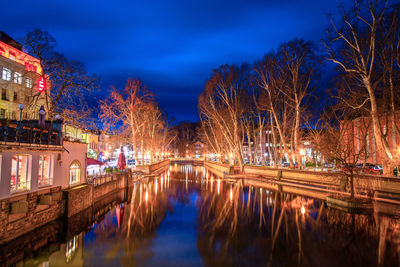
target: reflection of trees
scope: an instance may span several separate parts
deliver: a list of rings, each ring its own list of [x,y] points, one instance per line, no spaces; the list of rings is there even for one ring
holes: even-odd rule
[[[338,265],[361,265],[394,264],[399,251],[400,239],[398,221],[383,216],[378,220],[371,215],[353,214],[326,207],[323,202],[278,192],[269,192],[263,188],[244,187],[241,181],[231,184],[223,183],[221,193],[207,191],[202,194],[203,199],[199,213],[198,249],[207,265],[245,265],[250,262],[254,264],[283,265],[323,265],[327,262]]]

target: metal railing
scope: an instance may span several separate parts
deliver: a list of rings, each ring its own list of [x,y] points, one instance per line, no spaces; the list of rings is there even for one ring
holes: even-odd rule
[[[89,176],[87,178],[87,183],[92,185],[96,187],[97,186],[110,182],[114,180],[114,175],[112,174],[107,174],[103,175],[99,175]]]
[[[0,142],[12,143],[25,144],[48,145],[53,145],[60,146],[62,143],[62,134],[60,131],[53,127],[53,123],[46,123],[46,127],[41,127],[37,125],[32,121],[0,121]]]

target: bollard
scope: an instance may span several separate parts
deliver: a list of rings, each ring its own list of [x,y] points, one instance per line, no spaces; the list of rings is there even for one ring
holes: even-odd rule
[[[277,180],[280,180],[282,177],[282,170],[278,170],[277,176]]]

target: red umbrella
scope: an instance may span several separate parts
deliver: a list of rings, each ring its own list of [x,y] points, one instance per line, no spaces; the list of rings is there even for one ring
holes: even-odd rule
[[[123,152],[122,145],[121,147],[121,151],[119,155],[118,162],[118,168],[122,170],[123,169],[124,169],[126,165],[126,161],[125,156]]]

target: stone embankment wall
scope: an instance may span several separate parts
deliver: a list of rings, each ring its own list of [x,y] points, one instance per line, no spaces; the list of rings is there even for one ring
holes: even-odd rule
[[[168,158],[167,160],[161,161],[153,164],[147,165],[140,165],[136,166],[135,170],[143,172],[145,174],[150,174],[162,168],[164,168],[170,165],[170,161]]]
[[[97,201],[106,196],[119,190],[127,187],[131,183],[128,181],[132,180],[132,173],[130,172],[111,174],[110,175],[109,179],[106,179],[107,182],[95,186],[93,185],[84,185],[73,188],[65,191],[64,193],[67,200],[67,217],[74,215],[90,207]]]
[[[54,187],[41,190],[35,192],[22,194],[0,200],[0,244],[6,242],[31,231],[36,228],[56,219],[63,217],[65,213],[65,201],[62,194],[61,187]]]
[[[226,164],[217,163],[217,162],[204,161],[204,165],[208,170],[216,175],[221,177],[225,177],[227,175],[233,175],[234,173],[234,167]]]
[[[139,177],[128,170],[128,172],[113,174],[103,183],[94,185],[90,184],[84,184],[68,189],[62,190],[60,186],[48,188],[34,192],[21,193],[12,197],[0,200],[0,245],[16,238],[50,222],[63,217],[70,217],[88,209],[92,208],[95,203],[100,201],[113,194],[118,193],[122,189],[129,188]],[[167,160],[149,166],[149,170],[155,171],[169,166],[170,162]]]
[[[346,178],[343,173],[335,173],[319,172],[284,169],[256,166],[244,166],[244,175],[258,176],[260,178],[272,178],[276,180],[324,187],[328,189],[343,189],[345,185],[345,180]],[[354,179],[355,188],[360,191],[367,192],[377,191],[377,192],[385,194],[400,194],[400,179],[392,177],[384,177],[373,175],[356,175]],[[209,170],[220,177],[224,177],[227,173],[232,174],[232,166],[218,163],[205,161],[204,164]]]

